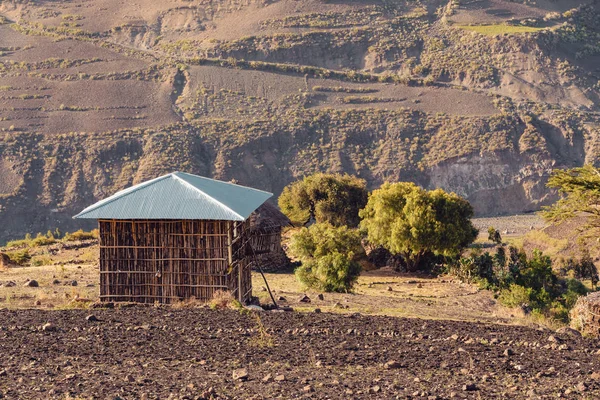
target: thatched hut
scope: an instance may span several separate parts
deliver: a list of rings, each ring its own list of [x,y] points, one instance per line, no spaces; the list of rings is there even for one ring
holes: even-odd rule
[[[251,236],[251,240],[252,248],[255,252],[257,260],[255,268],[260,267],[264,271],[274,271],[283,269],[290,265],[290,261],[285,252],[282,246],[282,229],[288,226],[292,226],[291,221],[275,206],[269,202],[265,202],[249,217]]]
[[[271,244],[259,238],[261,229],[250,229],[249,216],[273,194],[259,190],[179,172],[175,172],[137,185],[117,193],[85,209],[74,218],[98,219],[100,238],[100,301],[123,301],[149,303],[169,303],[190,298],[208,301],[216,290],[229,290],[242,303],[248,302],[252,294],[251,268],[256,259],[254,245],[260,246],[259,253],[271,248]]]

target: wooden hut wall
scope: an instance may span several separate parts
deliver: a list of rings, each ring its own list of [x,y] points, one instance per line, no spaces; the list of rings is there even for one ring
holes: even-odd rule
[[[246,224],[225,221],[181,220],[100,220],[99,224],[100,236],[100,295],[102,301],[128,301],[150,303],[171,303],[179,300],[193,298],[205,301],[211,299],[215,290],[230,290],[238,298],[238,286],[242,285],[242,301],[248,301],[251,294],[251,280],[249,264],[243,249],[248,239]],[[241,276],[238,276],[238,268],[242,269]]]

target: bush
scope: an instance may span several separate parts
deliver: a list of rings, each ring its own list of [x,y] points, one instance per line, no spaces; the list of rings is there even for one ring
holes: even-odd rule
[[[352,289],[361,271],[361,267],[359,263],[354,260],[348,255],[335,252],[304,263],[295,270],[295,275],[299,281],[308,287],[327,292],[347,292]]]
[[[15,263],[19,265],[25,265],[31,260],[31,256],[28,249],[22,249],[24,250],[19,250],[11,252],[6,253],[11,260]]]
[[[499,297],[499,301],[506,306],[511,307],[520,307],[529,306],[531,300],[532,294],[532,289],[521,286],[516,284],[512,284],[509,288],[502,291]]]
[[[291,255],[300,259],[302,265],[296,269],[295,273],[298,280],[309,288],[330,292],[347,292],[352,289],[362,269],[356,259],[364,254],[359,233],[355,230],[344,227],[335,227],[330,224],[313,224],[310,228],[302,228],[291,237],[290,248]]]
[[[99,233],[98,229],[95,229],[89,232],[85,232],[81,229],[77,231],[72,233],[66,233],[64,237],[65,242],[66,241],[87,240],[94,239],[98,239],[99,237]]]
[[[39,246],[50,245],[56,243],[56,240],[52,234],[53,233],[49,233],[49,235],[43,235],[39,232],[35,239],[32,240],[31,243],[32,246]]]
[[[500,244],[502,241],[502,239],[499,231],[493,227],[489,227],[488,230],[488,240],[489,240],[497,244]]]

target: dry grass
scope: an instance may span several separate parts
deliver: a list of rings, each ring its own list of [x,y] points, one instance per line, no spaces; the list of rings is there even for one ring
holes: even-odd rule
[[[464,284],[447,277],[432,278],[397,273],[390,269],[385,268],[363,273],[358,280],[355,292],[351,294],[335,293],[324,293],[324,300],[318,300],[318,292],[304,291],[292,273],[267,273],[266,277],[277,301],[280,306],[292,306],[295,310],[310,312],[319,307],[323,312],[346,313],[360,312],[365,314],[434,319],[442,319],[472,321],[482,321],[506,324],[525,324],[530,323],[524,316],[499,304],[494,298],[491,292],[481,291],[473,285]],[[260,290],[264,284],[260,275],[253,275],[254,295],[266,304],[271,302],[268,292]],[[311,298],[311,304],[297,301],[305,293]],[[277,300],[280,297],[285,297],[285,301]]]
[[[25,267],[11,268],[0,272],[0,281],[4,284],[9,281],[15,282],[16,286],[12,287],[0,286],[0,307],[12,309],[31,308],[56,309],[75,308],[87,308],[91,302],[98,299],[99,293],[98,281],[99,277],[97,269],[92,265],[81,266],[77,265],[68,265],[62,266],[47,265],[36,267]],[[24,283],[31,278],[39,283],[39,287],[25,287]],[[77,286],[70,285],[71,281],[77,281]],[[52,283],[55,279],[61,282],[57,284]]]
[[[503,24],[493,24],[491,25],[456,25],[456,27],[466,30],[476,32],[480,34],[491,36],[507,34],[516,34],[531,33],[538,32],[546,28],[523,26],[519,26]]]
[[[232,308],[236,309],[239,308],[239,302],[233,297],[232,293],[227,291],[221,290],[216,290],[213,294],[212,298],[209,303],[210,308],[215,309],[223,309]]]

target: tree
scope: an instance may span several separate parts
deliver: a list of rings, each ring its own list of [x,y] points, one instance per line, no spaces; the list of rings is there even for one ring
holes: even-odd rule
[[[336,226],[343,226],[356,227],[359,222],[358,211],[365,206],[368,194],[365,181],[350,175],[315,173],[285,187],[278,201],[280,209],[294,223],[304,225],[311,221],[322,223],[326,222]]]
[[[499,231],[493,227],[490,226],[488,229],[488,240],[489,240],[497,244],[501,244],[502,243],[502,239]]]
[[[591,217],[589,227],[592,228],[600,228],[600,171],[596,168],[590,165],[566,170],[553,170],[546,186],[557,189],[562,198],[550,207],[544,207],[542,214],[544,218],[551,222],[559,222],[574,217],[580,213],[586,213]]]
[[[350,229],[344,226],[336,227],[327,223],[318,223],[306,228],[302,228],[291,237],[290,246],[291,255],[301,260],[302,264],[295,272],[297,279],[308,287],[329,292],[347,292],[351,290],[361,271],[361,266],[355,259],[364,253],[359,232],[354,229]]]
[[[445,256],[456,256],[476,238],[478,232],[470,222],[474,212],[468,201],[453,193],[448,193],[440,189],[427,191],[411,183],[387,183],[370,194],[367,205],[360,213],[362,220],[360,226],[367,234],[368,241],[373,244],[380,245],[387,249],[393,254],[401,256],[410,272],[420,268],[424,256],[429,253]]]

